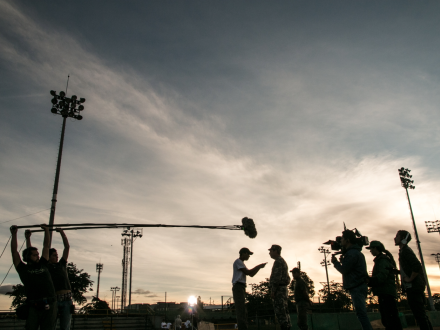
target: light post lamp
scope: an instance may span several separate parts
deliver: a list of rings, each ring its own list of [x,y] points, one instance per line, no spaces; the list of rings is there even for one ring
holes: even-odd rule
[[[86,101],[85,98],[78,98],[75,94],[70,98],[66,97],[66,93],[62,90],[57,96],[56,91],[51,90],[50,93],[53,97],[52,101],[52,106],[51,113],[61,115],[63,118],[62,128],[58,155],[55,179],[52,198],[51,203],[51,209],[49,222],[49,226],[53,226],[54,222],[59,180],[64,138],[66,122],[66,118],[70,118],[78,120],[82,120],[82,116],[81,113],[84,109],[83,103]],[[49,235],[52,239],[52,230]]]
[[[98,272],[98,276],[97,291],[97,296],[96,296],[99,300],[99,293],[100,279],[100,275],[103,269],[103,264],[101,263],[97,263],[96,266],[96,271]]]
[[[439,266],[440,269],[440,253],[436,253],[438,254],[430,254],[436,257],[435,258],[435,259]]]
[[[406,168],[402,167],[398,170],[400,176],[401,186],[405,189],[409,207],[415,236],[419,254],[424,273],[425,279],[427,285],[428,297],[431,312],[436,310],[435,309],[433,301],[430,287],[427,274],[420,243],[416,226],[412,208],[408,191],[408,189],[415,189],[414,182],[415,181],[410,179],[413,177],[409,174],[410,170]]]
[[[117,291],[121,290],[120,289],[119,287],[111,287],[112,295],[112,309],[115,310],[115,299],[116,301],[115,296],[117,295]]]
[[[189,310],[191,314],[191,324],[192,330],[194,330],[193,322],[194,308],[194,307],[197,303],[197,298],[194,296],[190,296],[188,299]]]

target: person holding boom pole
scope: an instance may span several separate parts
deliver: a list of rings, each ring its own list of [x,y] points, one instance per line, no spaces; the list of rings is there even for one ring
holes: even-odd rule
[[[61,228],[56,228],[56,231],[59,232],[62,238],[64,247],[62,258],[58,261],[58,254],[56,248],[50,248],[49,253],[49,262],[47,266],[51,275],[57,297],[57,305],[60,318],[60,330],[69,330],[71,323],[71,316],[74,306],[72,300],[71,286],[68,278],[67,267],[67,258],[68,260],[70,246],[67,238],[64,232]],[[31,247],[31,241],[30,239],[31,233],[28,229],[25,233],[27,248]]]
[[[57,313],[56,295],[51,276],[48,269],[50,238],[49,228],[44,223],[40,226],[44,231],[44,240],[42,254],[40,258],[38,249],[34,247],[29,247],[24,250],[22,254],[24,263],[23,263],[17,250],[17,226],[11,226],[10,230],[12,235],[11,244],[11,250],[13,263],[25,288],[26,298],[26,304],[23,308],[29,310],[24,312],[23,318],[26,318],[26,330],[54,330]]]

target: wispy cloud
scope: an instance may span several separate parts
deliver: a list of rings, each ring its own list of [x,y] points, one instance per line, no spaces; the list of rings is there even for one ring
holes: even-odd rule
[[[152,291],[140,289],[137,289],[133,291],[132,294],[139,295],[143,295],[145,297],[151,298],[158,297],[158,295],[151,292]]]

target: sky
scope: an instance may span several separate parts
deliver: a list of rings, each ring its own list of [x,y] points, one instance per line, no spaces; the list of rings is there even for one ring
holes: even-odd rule
[[[439,2],[327,1],[184,1],[116,1],[34,2],[0,0],[0,187],[0,249],[9,241],[9,226],[48,223],[62,120],[61,116],[51,114],[50,90],[63,91],[69,74],[68,94],[86,98],[82,121],[67,120],[56,211],[55,224],[95,222],[189,225],[239,225],[244,216],[254,219],[259,236],[252,240],[239,231],[166,228],[147,228],[134,244],[132,303],[165,301],[185,302],[190,295],[200,296],[204,302],[220,303],[222,296],[231,297],[232,264],[243,246],[255,252],[247,263],[249,268],[266,261],[268,265],[247,282],[258,283],[270,276],[272,263],[267,250],[273,244],[279,244],[290,269],[299,262],[320,290],[326,274],[320,263],[323,257],[318,250],[322,243],[341,234],[343,223],[374,240],[379,240],[397,257],[398,249],[392,241],[398,229],[413,231],[405,190],[401,187],[397,169],[402,166],[411,169],[416,188],[410,195],[432,292],[440,292],[440,267],[430,254],[438,252],[439,235],[426,232],[425,221],[440,220],[439,129],[440,79]],[[91,275],[96,290],[96,263],[103,263],[99,297],[111,301],[111,287],[121,286],[121,229],[102,229],[66,232],[71,246],[69,260]],[[2,280],[12,263],[8,247],[0,260],[0,275]],[[0,289],[1,294],[20,281],[13,268]],[[11,298],[0,294],[0,309],[9,309]],[[330,265],[329,279],[341,283],[341,275]],[[42,233],[32,235],[33,245],[42,248]],[[62,251],[62,239],[56,233],[52,246]],[[373,266],[373,257],[364,249],[369,271]],[[24,230],[19,231],[19,246],[24,239]],[[414,240],[408,245],[418,252]]]

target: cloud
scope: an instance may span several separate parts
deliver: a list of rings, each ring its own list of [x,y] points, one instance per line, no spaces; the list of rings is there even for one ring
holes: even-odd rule
[[[379,239],[397,256],[392,241],[396,229],[411,229],[406,198],[399,182],[396,168],[411,167],[418,188],[410,193],[425,255],[436,252],[437,237],[423,231],[424,220],[435,220],[439,213],[437,153],[440,138],[437,121],[438,83],[431,67],[422,65],[437,58],[437,52],[417,56],[410,44],[398,54],[412,54],[412,59],[391,56],[388,60],[379,54],[396,54],[386,47],[376,48],[348,35],[365,34],[364,28],[346,29],[337,22],[323,30],[310,21],[307,25],[312,29],[272,28],[270,15],[265,22],[251,18],[244,24],[239,16],[227,15],[240,29],[239,33],[208,34],[205,20],[186,21],[191,29],[200,23],[199,38],[181,33],[176,44],[175,34],[158,29],[163,36],[159,43],[152,42],[151,35],[139,35],[149,29],[137,29],[121,35],[135,36],[136,43],[116,48],[130,38],[94,33],[95,29],[81,30],[49,27],[37,7],[3,1],[1,5],[0,52],[8,88],[0,94],[0,104],[7,113],[1,123],[1,175],[0,210],[7,220],[47,208],[51,200],[61,117],[49,115],[50,89],[62,90],[67,73],[71,74],[69,91],[87,99],[83,122],[67,122],[56,218],[57,223],[118,222],[221,225],[238,224],[244,215],[254,218],[259,235],[252,241],[240,231],[148,228],[133,246],[133,284],[151,290],[135,289],[132,299],[153,298],[166,291],[170,301],[183,301],[190,295],[216,298],[230,294],[231,268],[240,248],[246,246],[256,252],[248,262],[249,266],[268,261],[267,249],[272,244],[280,244],[289,267],[301,261],[302,267],[317,283],[325,278],[318,249],[323,242],[340,234],[343,222],[373,239]],[[69,259],[90,274],[96,285],[95,263],[104,262],[100,291],[111,298],[110,286],[120,285],[122,252],[120,230],[67,231],[71,247]],[[19,224],[47,222],[47,212],[20,220]],[[257,283],[270,275],[269,265],[248,281]],[[438,268],[433,259],[425,258],[429,274],[437,276]],[[341,282],[341,275],[330,267],[330,279]],[[1,240],[7,242],[9,222],[0,233]],[[42,235],[34,234],[32,242],[41,247]],[[99,49],[100,44],[112,45],[112,53]],[[117,31],[125,31],[128,21],[120,21]],[[9,265],[0,259],[0,272],[6,272]],[[54,246],[62,248],[60,236],[54,235]],[[116,58],[120,51],[121,47],[130,60]],[[432,276],[432,285],[440,289],[440,279]],[[158,18],[150,23],[159,27],[164,23]],[[373,258],[365,251],[370,271]],[[252,30],[251,26],[265,31],[264,36]],[[129,21],[145,21],[141,14]],[[18,275],[12,270],[11,278],[18,281]],[[179,43],[191,46],[192,53]]]
[[[158,297],[158,295],[151,292],[152,291],[140,289],[135,289],[137,290],[132,291],[132,294],[139,295],[144,295],[142,296],[152,298],[154,297]]]
[[[6,295],[11,292],[13,291],[13,285],[4,285],[0,286],[0,294],[4,294]]]

